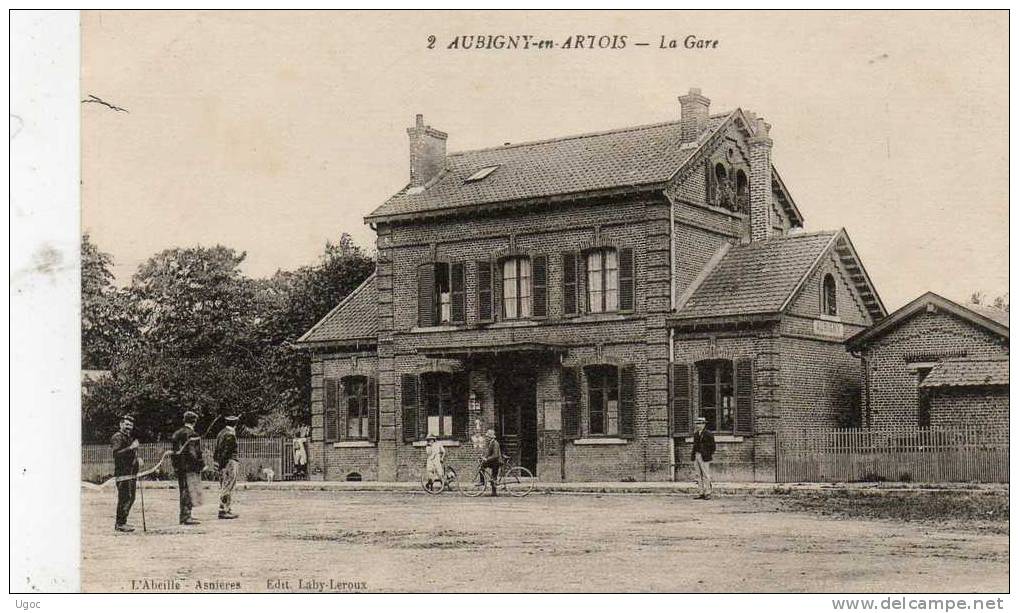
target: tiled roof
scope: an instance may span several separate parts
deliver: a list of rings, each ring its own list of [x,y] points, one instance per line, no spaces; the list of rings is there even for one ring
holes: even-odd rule
[[[356,341],[375,340],[378,330],[378,315],[376,277],[373,273],[359,287],[354,290],[335,308],[300,338],[296,343],[303,344],[335,343],[342,341]]]
[[[486,149],[452,153],[447,156],[447,168],[433,183],[416,193],[409,186],[392,197],[368,216],[368,220],[378,217],[413,214],[428,211],[649,184],[660,184],[669,180],[710,136],[734,114],[713,115],[698,141],[683,144],[679,122],[669,122]],[[464,183],[466,179],[483,168],[497,166],[496,170],[482,180]]]
[[[933,368],[924,380],[920,387],[974,386],[985,385],[1009,385],[1008,359],[960,359],[944,361]]]
[[[795,291],[806,274],[839,232],[827,231],[814,233],[794,234],[734,247],[723,257],[681,308],[676,318],[683,319],[773,313],[780,312],[790,295]]]
[[[933,292],[926,292],[869,328],[855,335],[847,341],[848,347],[854,350],[860,350],[872,341],[881,338],[892,330],[910,320],[913,316],[930,308],[935,308],[946,312],[1007,339],[1009,338],[1008,313],[994,308],[970,304],[961,304],[947,299]]]
[[[966,304],[965,307],[1004,326],[1009,327],[1009,312],[993,307],[980,305]]]

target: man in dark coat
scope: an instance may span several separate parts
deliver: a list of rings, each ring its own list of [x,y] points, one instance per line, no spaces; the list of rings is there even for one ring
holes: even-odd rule
[[[127,523],[127,519],[135,498],[136,486],[136,480],[139,464],[136,451],[139,445],[138,440],[132,437],[133,423],[133,416],[124,414],[120,423],[120,430],[111,437],[111,444],[114,461],[114,476],[117,477],[116,484],[118,499],[116,510],[115,530],[123,532],[133,532],[135,528]]]
[[[710,472],[710,466],[715,450],[715,441],[713,435],[706,428],[706,418],[698,417],[695,421],[695,429],[691,454],[691,458],[694,462],[697,473],[697,478],[701,493],[695,498],[702,499],[710,499],[712,487]]]
[[[194,427],[197,421],[198,415],[191,411],[186,411],[184,415],[184,425],[173,434],[172,443],[174,453],[173,458],[173,464],[178,480],[180,507],[180,513],[179,520],[181,525],[193,525],[201,523],[191,517],[192,508],[197,501],[200,505],[201,489],[201,473],[204,467],[201,445],[201,438],[195,431]]]
[[[214,461],[217,468],[220,472],[220,502],[218,519],[233,519],[239,517],[231,510],[232,492],[236,484],[239,465],[237,457],[237,444],[235,427],[239,420],[239,416],[227,416],[225,419],[226,425],[217,437],[214,453]]]
[[[490,469],[491,473],[491,477],[490,481],[492,490],[491,496],[497,496],[497,484],[499,472],[503,462],[500,444],[496,438],[494,430],[490,429],[485,432],[486,448],[485,455],[483,456],[481,466],[483,475],[485,468]]]

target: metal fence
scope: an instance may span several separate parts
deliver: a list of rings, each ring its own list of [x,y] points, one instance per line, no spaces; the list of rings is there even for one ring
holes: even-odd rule
[[[777,463],[777,479],[781,482],[910,481],[915,482],[1009,482],[1008,432],[974,427],[951,428],[837,429],[807,429],[796,432],[785,432],[780,436]]]
[[[264,468],[271,469],[276,480],[288,479],[293,471],[292,448],[291,439],[279,438],[238,439],[239,480],[265,480]],[[111,447],[107,445],[82,445],[81,479],[85,481],[98,482],[112,476],[114,467]],[[140,444],[136,454],[143,460],[143,470],[153,466],[172,445],[168,440],[164,442]],[[149,478],[164,479],[175,478],[169,459]],[[215,439],[203,439],[202,444],[204,458],[211,468]]]

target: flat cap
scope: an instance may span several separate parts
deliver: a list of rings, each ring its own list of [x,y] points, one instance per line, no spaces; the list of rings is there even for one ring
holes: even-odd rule
[[[193,411],[188,410],[184,413],[183,417],[184,421],[197,421],[199,415]]]

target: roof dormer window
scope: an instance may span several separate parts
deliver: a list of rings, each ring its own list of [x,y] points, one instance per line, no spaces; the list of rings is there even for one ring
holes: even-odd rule
[[[464,180],[464,183],[468,183],[480,181],[484,179],[494,172],[499,166],[497,165],[484,167],[478,170]]]

